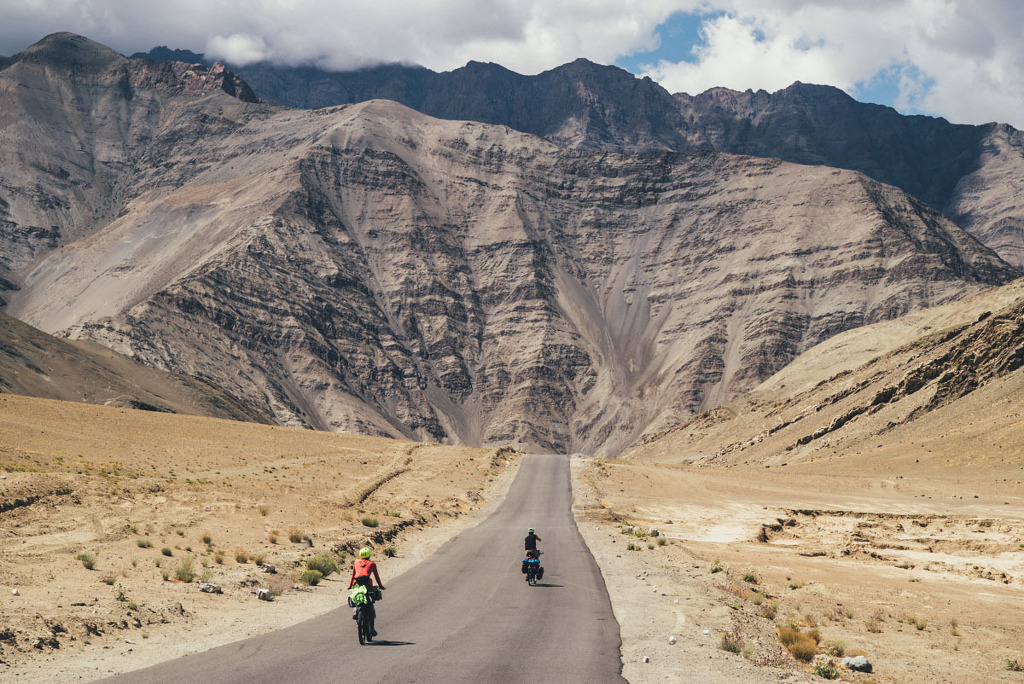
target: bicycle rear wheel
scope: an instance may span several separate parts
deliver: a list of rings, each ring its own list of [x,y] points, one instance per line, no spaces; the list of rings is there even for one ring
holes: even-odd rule
[[[359,644],[362,645],[367,642],[370,631],[367,625],[369,621],[367,613],[364,607],[360,607],[357,613],[357,617],[356,621]]]

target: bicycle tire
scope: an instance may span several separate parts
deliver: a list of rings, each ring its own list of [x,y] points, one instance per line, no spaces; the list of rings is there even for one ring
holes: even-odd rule
[[[358,640],[360,645],[365,645],[366,637],[369,633],[366,624],[368,621],[364,608],[360,607],[357,612],[357,617],[356,621]]]

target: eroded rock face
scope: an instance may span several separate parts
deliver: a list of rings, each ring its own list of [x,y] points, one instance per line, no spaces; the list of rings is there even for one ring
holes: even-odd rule
[[[326,110],[294,111],[248,105],[220,94],[205,99],[171,93],[167,102],[188,102],[152,123],[130,170],[112,174],[124,197],[114,218],[47,256],[20,277],[8,311],[42,329],[95,340],[153,365],[210,380],[285,424],[466,443],[511,443],[535,449],[616,454],[641,436],[750,388],[809,346],[843,330],[977,292],[1015,276],[1014,270],[943,217],[902,192],[853,172],[724,154],[652,152],[636,155],[568,150],[504,127],[434,119],[383,101]]]

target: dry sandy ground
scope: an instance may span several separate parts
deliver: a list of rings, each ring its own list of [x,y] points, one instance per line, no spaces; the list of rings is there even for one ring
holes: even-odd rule
[[[487,450],[451,448],[0,395],[0,639],[0,682],[91,680],[285,626],[344,604],[344,580],[334,575],[313,588],[295,588],[303,560],[326,549],[350,561],[351,550],[371,540],[378,552],[393,544],[398,554],[380,563],[386,581],[421,560],[458,531],[474,523],[502,498],[516,470]],[[779,468],[713,469],[674,464],[573,459],[575,507],[581,531],[602,568],[622,631],[624,674],[631,682],[698,681],[777,682],[821,681],[779,646],[777,627],[791,623],[806,631],[817,626],[823,647],[834,641],[864,652],[876,667],[871,675],[842,674],[846,680],[963,682],[1024,681],[1024,674],[1005,670],[1008,660],[1024,661],[1024,518],[1020,485],[1003,460],[967,470],[922,469],[825,460]],[[212,596],[174,578],[177,567],[187,557],[225,591]],[[283,592],[272,602],[258,601],[251,592],[262,586]],[[626,534],[631,527],[660,529],[657,539]],[[723,634],[735,635],[741,654],[721,649]],[[84,552],[96,557],[93,571],[75,557]],[[276,566],[277,574],[264,574],[253,560]],[[363,526],[362,517],[377,518],[378,528]],[[292,530],[310,541],[290,542]]]
[[[385,582],[425,557],[460,530],[480,519],[504,494],[517,469],[492,450],[456,448],[0,395],[0,661],[0,682],[85,681],[147,665],[295,623],[345,604],[347,576],[332,575],[315,587],[305,587],[296,580],[306,558],[329,550],[347,566],[355,548],[372,543]],[[192,582],[177,581],[176,573],[186,559],[192,559],[196,576]],[[221,595],[200,593],[197,582],[204,576],[224,589]],[[253,592],[260,587],[282,592],[273,602],[258,601]],[[83,553],[96,559],[90,571],[78,557]],[[383,557],[387,546],[395,548],[395,558]],[[365,526],[363,518],[376,518],[377,527]]]
[[[864,476],[831,473],[823,466],[777,470],[733,469],[722,471],[679,465],[574,460],[577,521],[605,575],[623,635],[624,676],[632,682],[693,681],[820,681],[810,665],[796,661],[779,647],[778,627],[793,624],[805,632],[817,627],[822,651],[834,642],[867,655],[875,668],[871,676],[843,671],[842,679],[884,682],[1023,682],[1024,673],[1006,670],[1009,660],[1024,665],[1024,513],[1019,482],[987,472],[960,472],[956,477]],[[721,650],[723,634],[737,635],[743,653],[734,655]],[[655,526],[667,543],[623,533],[633,527],[644,531]]]

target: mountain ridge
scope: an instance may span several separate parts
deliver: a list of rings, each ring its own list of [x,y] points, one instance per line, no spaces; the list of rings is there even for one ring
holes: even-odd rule
[[[672,94],[648,78],[638,78],[621,69],[580,59],[533,76],[523,76],[497,65],[472,62],[454,71],[437,73],[422,67],[389,64],[348,72],[330,72],[311,67],[281,67],[263,63],[236,68],[266,100],[301,108],[331,106],[378,98],[393,99],[433,117],[501,124],[541,136],[566,147],[631,152],[654,150],[711,150],[856,170],[882,182],[899,187],[941,211],[1016,266],[1024,266],[1024,211],[1006,197],[1024,189],[1018,179],[1024,176],[1024,133],[1001,124],[962,125],[923,115],[905,116],[885,106],[858,102],[835,87],[797,83],[774,93],[713,88],[698,95]],[[1007,166],[1013,171],[1012,192],[1006,192]]]

